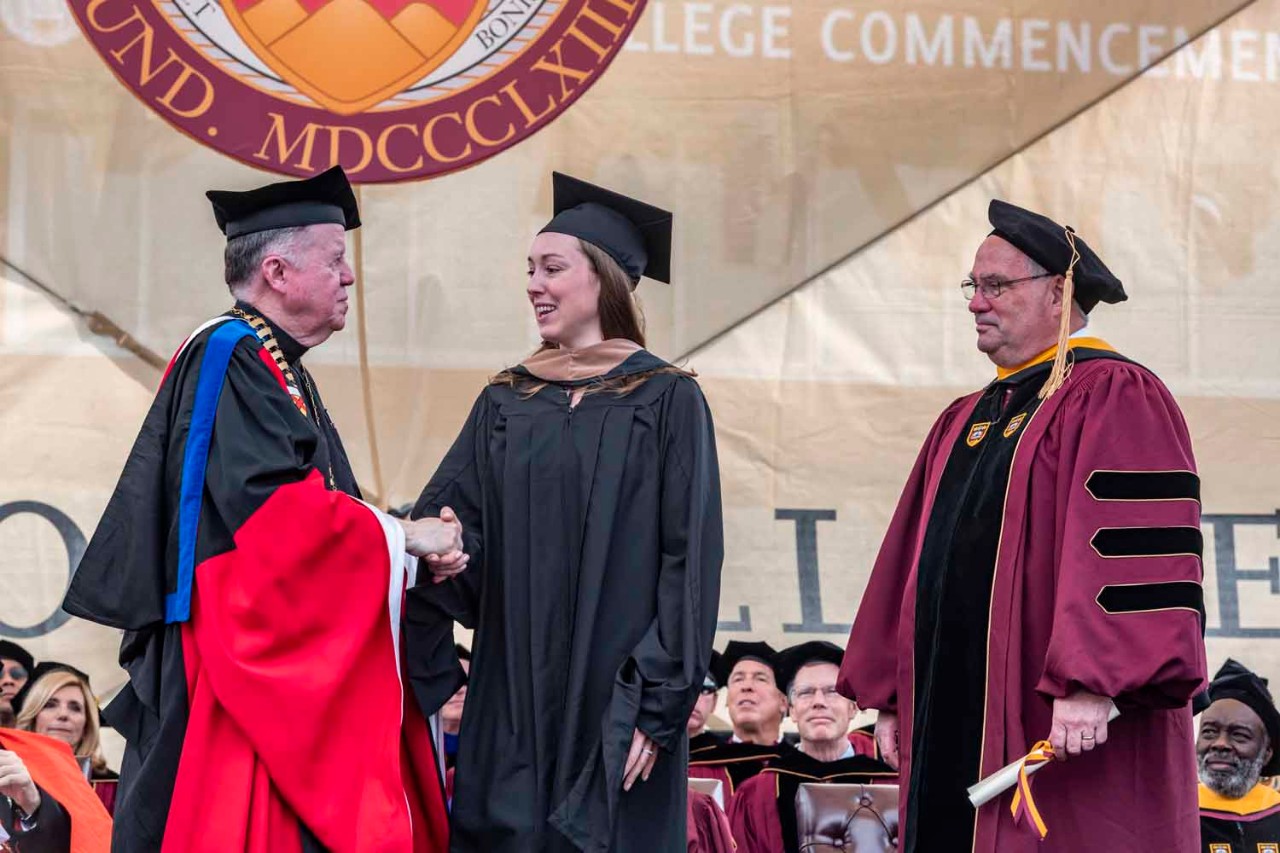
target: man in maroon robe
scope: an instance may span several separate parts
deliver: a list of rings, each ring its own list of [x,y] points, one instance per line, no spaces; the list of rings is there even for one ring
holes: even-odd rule
[[[689,777],[715,779],[722,782],[726,811],[730,808],[737,787],[764,768],[770,761],[795,750],[781,738],[781,724],[786,712],[786,699],[779,686],[776,651],[765,642],[730,641],[719,658],[716,673],[717,682],[727,685],[727,707],[734,730],[728,743],[690,743]]]
[[[1188,431],[1175,400],[1156,376],[1100,340],[1080,335],[1095,304],[1125,300],[1123,286],[1075,232],[1012,205],[993,200],[988,214],[994,229],[979,249],[963,289],[976,322],[978,348],[996,364],[996,380],[946,407],[924,443],[885,538],[851,633],[839,683],[843,694],[880,713],[876,735],[887,761],[900,761],[905,853],[1140,850],[1192,853],[1199,837],[1190,702],[1205,678],[1199,489]],[[1023,755],[1040,739],[1049,739],[1060,763],[1034,776],[1034,797],[1049,831],[1046,839],[1011,816],[1009,792],[974,812],[965,788]],[[1122,715],[1108,726],[1112,702]]]
[[[783,683],[787,685],[788,703],[800,734],[800,747],[774,760],[757,775],[742,783],[734,798],[729,817],[739,853],[799,853],[796,807],[796,795],[801,783],[839,783],[892,784],[898,777],[892,768],[873,758],[857,754],[847,735],[857,705],[835,692],[843,650],[828,641],[813,641],[789,648],[781,653]]]

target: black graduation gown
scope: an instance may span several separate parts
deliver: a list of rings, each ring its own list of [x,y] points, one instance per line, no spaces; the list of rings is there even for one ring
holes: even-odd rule
[[[163,839],[188,722],[188,689],[180,623],[166,623],[165,596],[177,587],[178,533],[177,511],[185,448],[201,362],[213,328],[195,334],[172,364],[143,423],[116,488],[72,580],[62,607],[70,614],[125,631],[119,658],[130,679],[102,715],[127,741],[114,811],[113,852],[128,853],[158,850]],[[358,498],[359,490],[338,434],[300,360],[306,349],[267,319],[277,342],[301,381],[309,384],[312,418],[302,418],[262,358],[263,347],[255,338],[240,339],[231,355],[210,447],[208,471],[196,540],[196,565],[235,548],[234,535],[284,483],[298,482],[314,471],[330,473],[338,489]],[[320,849],[303,829],[305,848]],[[256,313],[252,306],[238,302],[237,307]]]
[[[571,410],[567,385],[549,384],[531,397],[506,385],[489,385],[480,395],[461,433],[416,504],[414,517],[431,516],[450,505],[463,522],[470,566],[458,579],[436,586],[426,579],[410,592],[406,616],[409,671],[422,708],[429,713],[448,699],[462,679],[452,640],[452,619],[476,630],[459,746],[451,820],[453,851],[684,851],[686,843],[688,718],[707,670],[716,625],[723,546],[718,467],[711,414],[696,382],[687,376],[656,372],[626,397],[607,392],[588,394]],[[661,750],[650,779],[622,792],[622,773],[634,730],[638,726]],[[667,364],[641,349],[604,378],[652,372]]]

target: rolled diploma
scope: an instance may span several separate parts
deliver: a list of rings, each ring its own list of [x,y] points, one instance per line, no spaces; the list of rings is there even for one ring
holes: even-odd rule
[[[1023,759],[1018,759],[968,788],[968,798],[974,807],[978,808],[1015,786],[1018,780],[1019,772]],[[1114,721],[1120,714],[1119,709],[1112,703],[1107,722]],[[1037,772],[1049,763],[1046,762],[1026,768],[1029,775]]]

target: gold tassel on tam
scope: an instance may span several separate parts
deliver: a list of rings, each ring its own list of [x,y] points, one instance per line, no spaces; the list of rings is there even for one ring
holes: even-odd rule
[[[1049,375],[1038,394],[1040,400],[1046,400],[1062,387],[1069,377],[1074,360],[1069,347],[1073,312],[1074,282],[1074,269],[1080,258],[1075,242],[1074,232],[1069,226],[1064,229],[1067,241],[1071,248],[1071,256],[1064,278],[1060,324],[1055,355]]]

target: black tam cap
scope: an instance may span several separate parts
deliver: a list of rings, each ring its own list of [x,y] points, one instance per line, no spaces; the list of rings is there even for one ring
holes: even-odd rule
[[[89,676],[81,670],[71,665],[55,661],[43,661],[31,670],[28,680],[14,697],[11,703],[13,712],[17,714],[21,712],[25,699],[42,677],[52,672],[68,672],[74,674],[87,685],[91,685]]]
[[[835,644],[828,641],[811,641],[790,647],[779,652],[778,657],[779,663],[778,667],[781,677],[779,687],[785,691],[789,689],[800,669],[811,663],[831,663],[840,667],[845,651]]]
[[[993,229],[991,234],[1002,238],[1031,258],[1052,274],[1066,275],[1073,252],[1064,232],[1075,229],[1059,225],[1046,217],[994,198],[990,203],[988,216]],[[1099,301],[1111,304],[1124,301],[1128,298],[1121,283],[1078,234],[1073,240],[1080,257],[1074,269],[1074,299],[1087,314]]]
[[[665,283],[670,283],[670,261],[673,217],[670,212],[556,171],[553,175],[554,217],[539,233],[552,232],[577,237],[607,252],[636,283],[643,276]]]
[[[341,166],[334,167],[309,179],[279,182],[243,192],[212,190],[205,193],[213,207],[218,226],[228,239],[273,229],[323,224],[338,224],[349,230],[359,227],[360,221],[355,194]]]
[[[777,653],[768,643],[760,642],[730,641],[719,658],[716,676],[719,683],[727,685],[731,674],[736,665],[743,660],[754,660],[765,664],[773,671],[776,683],[780,685],[777,657]]]
[[[0,640],[0,658],[3,658],[15,661],[22,665],[27,671],[30,676],[35,665],[33,656],[25,649],[21,646],[8,640]]]
[[[1272,758],[1261,770],[1261,776],[1271,776],[1280,775],[1280,714],[1267,687],[1268,681],[1229,657],[1213,678],[1206,691],[1193,699],[1193,711],[1200,714],[1214,702],[1223,699],[1235,699],[1245,704],[1259,716],[1263,723],[1273,750]]]
[[[719,689],[725,686],[725,682],[720,678],[721,660],[721,655],[713,649],[710,655],[710,661],[707,673],[704,677],[703,688]]]

